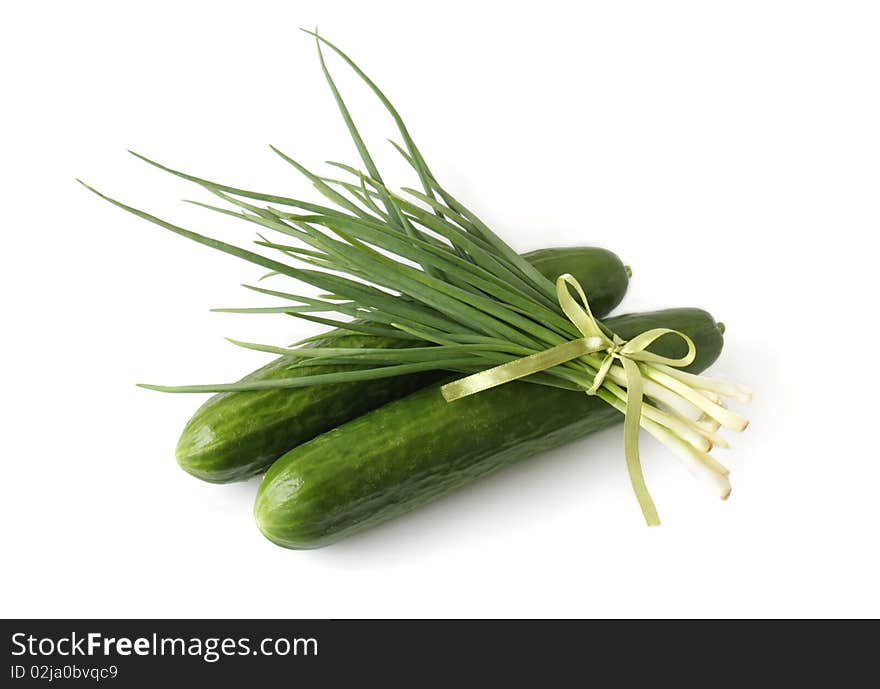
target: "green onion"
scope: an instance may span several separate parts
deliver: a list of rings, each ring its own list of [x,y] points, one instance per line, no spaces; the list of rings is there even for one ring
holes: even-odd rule
[[[293,378],[182,386],[143,385],[150,389],[171,392],[221,392],[296,387],[376,379],[434,369],[474,373],[561,345],[582,336],[557,303],[554,285],[522,258],[475,214],[437,182],[392,103],[346,54],[315,32],[307,32],[315,38],[322,70],[365,169],[341,163],[330,163],[346,179],[318,175],[276,148],[271,149],[304,176],[326,200],[327,205],[225,185],[173,169],[133,152],[141,160],[203,188],[227,206],[196,204],[259,226],[263,231],[255,245],[274,254],[274,258],[179,227],[91,189],[112,204],[184,237],[266,268],[273,279],[289,278],[325,292],[316,298],[253,286],[247,288],[287,302],[267,307],[217,309],[229,312],[256,314],[278,313],[356,331],[424,342],[423,346],[395,349],[290,348],[233,341],[236,345],[287,356],[304,366],[316,361],[353,367],[333,373]],[[747,401],[751,393],[741,386],[686,373],[662,364],[638,363],[646,398],[639,420],[643,428],[673,451],[692,473],[711,484],[723,499],[731,493],[727,470],[708,454],[714,445],[727,445],[716,433],[719,426],[742,431],[748,422],[722,405],[721,395]],[[403,145],[393,144],[417,174],[423,190],[405,188],[398,192],[388,189],[329,71],[323,52],[325,48],[339,56],[374,92],[397,125]],[[527,382],[588,391],[603,364],[604,354],[595,352],[527,377]],[[595,394],[623,413],[627,413],[627,375],[620,363],[611,366]],[[314,313],[336,313],[341,319],[325,318]]]

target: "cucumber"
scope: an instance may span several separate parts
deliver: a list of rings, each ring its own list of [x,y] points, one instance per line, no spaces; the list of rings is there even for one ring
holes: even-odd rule
[[[402,397],[439,379],[442,374],[430,372],[374,381],[315,386],[295,389],[276,389],[218,394],[207,400],[185,426],[176,449],[177,462],[185,471],[207,482],[222,483],[243,480],[263,472],[282,454],[322,433],[391,401]],[[597,248],[541,249],[525,256],[552,280],[565,271],[575,275],[587,291],[596,317],[603,317],[623,299],[628,283],[628,271],[613,252]],[[396,347],[407,346],[403,340],[334,331],[308,346],[360,348]],[[352,367],[319,365],[293,369],[290,359],[282,357],[246,376],[244,380],[257,380],[334,372]]]
[[[440,382],[384,406],[328,432],[288,452],[271,467],[260,486],[255,505],[255,518],[263,534],[271,541],[286,548],[303,549],[321,547],[403,513],[504,466],[580,438],[623,421],[622,414],[592,395],[522,382],[509,383],[451,403],[444,402],[439,390]],[[697,309],[677,309],[607,319],[604,324],[626,339],[653,327],[668,327],[687,333],[697,345],[697,359],[688,370],[698,372],[709,366],[720,353],[723,344],[722,329],[707,312]],[[650,349],[669,356],[684,355],[683,342],[663,337]]]
[[[543,248],[522,255],[544,275],[554,282],[560,274],[571,273],[584,287],[589,299],[591,309],[599,319],[610,313],[620,302],[628,287],[630,271],[613,252],[604,249],[592,247]],[[585,286],[595,284],[597,273],[604,276],[601,289],[591,291]]]

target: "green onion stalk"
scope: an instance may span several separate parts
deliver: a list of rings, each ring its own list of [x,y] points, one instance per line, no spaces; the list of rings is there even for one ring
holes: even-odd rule
[[[305,340],[283,347],[230,340],[241,347],[283,355],[301,367],[320,362],[344,367],[338,372],[277,379],[180,386],[142,385],[153,390],[181,393],[240,391],[296,387],[378,379],[430,370],[447,370],[467,376],[442,388],[448,402],[515,379],[595,394],[626,416],[625,445],[629,474],[648,524],[660,523],[644,482],[638,452],[639,425],[673,452],[693,474],[710,484],[723,500],[730,494],[729,471],[709,454],[714,446],[728,447],[718,428],[745,430],[748,421],[725,406],[724,397],[747,402],[751,393],[740,385],[680,371],[694,358],[694,342],[674,331],[651,331],[624,343],[590,315],[588,299],[572,276],[561,276],[555,284],[543,276],[436,180],[396,109],[377,86],[343,51],[315,32],[307,31],[315,40],[322,71],[361,159],[362,167],[327,161],[334,173],[321,176],[272,146],[273,151],[308,179],[326,201],[320,203],[229,186],[182,172],[132,152],[138,158],[164,171],[198,185],[220,201],[218,205],[193,200],[195,204],[258,226],[257,252],[185,229],[84,186],[114,205],[184,237],[268,269],[266,277],[289,278],[319,289],[317,297],[253,284],[244,287],[282,301],[273,307],[218,309],[238,313],[284,314],[345,330],[419,341],[418,345],[400,349],[299,348]],[[391,142],[416,173],[421,188],[388,189],[326,65],[325,49],[337,54],[375,94],[395,121],[402,142]],[[673,361],[653,355],[646,347],[659,337],[682,337],[690,350],[686,356]]]

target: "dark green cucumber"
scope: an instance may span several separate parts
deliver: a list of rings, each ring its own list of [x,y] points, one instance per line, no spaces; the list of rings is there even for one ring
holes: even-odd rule
[[[555,281],[558,276],[565,273],[570,273],[584,286],[589,299],[591,309],[594,314],[604,314],[596,318],[601,318],[610,313],[620,302],[628,287],[630,271],[613,252],[604,249],[592,247],[543,248],[522,255],[545,276]],[[596,274],[603,275],[602,289],[592,292],[585,286],[596,283]]]
[[[285,389],[224,393],[213,396],[200,407],[184,428],[176,449],[177,461],[186,472],[206,481],[220,483],[242,480],[265,471],[282,454],[322,433],[391,401],[402,397],[439,379],[436,372],[372,381]],[[565,271],[574,274],[588,292],[596,317],[603,317],[623,299],[628,283],[628,272],[614,253],[599,248],[541,249],[525,256],[552,280]],[[293,362],[282,357],[246,376],[245,380],[259,380],[325,373],[352,368],[326,365],[292,369]],[[334,331],[310,346],[359,348],[404,346],[406,341]]]
[[[438,378],[435,371],[377,381],[375,385],[360,382],[289,389],[275,389],[217,394],[208,399],[187,423],[177,444],[176,455],[179,465],[190,474],[208,482],[225,483],[242,480],[263,472],[283,453],[327,430],[431,383]],[[322,365],[294,368],[296,361],[281,357],[248,375],[242,380],[262,380],[335,372],[352,367]],[[308,346],[359,348],[400,346],[401,340],[354,334],[331,334]]]
[[[621,422],[624,416],[595,396],[516,381],[447,404],[441,396],[438,383],[382,407],[319,436],[284,455],[267,471],[256,498],[255,517],[263,535],[281,546],[298,549],[321,547],[405,512],[506,465],[572,441]],[[626,339],[648,329],[661,326],[680,330],[694,339],[698,354],[689,371],[702,371],[717,358],[723,344],[722,329],[707,312],[696,309],[678,309],[606,319],[605,324]],[[681,341],[664,337],[650,348],[668,356],[681,356],[686,352]]]

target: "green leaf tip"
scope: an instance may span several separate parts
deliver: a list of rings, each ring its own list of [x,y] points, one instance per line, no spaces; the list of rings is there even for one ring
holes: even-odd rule
[[[88,190],[97,195],[103,198],[107,198],[105,196],[96,190],[96,189],[85,182],[80,178],[76,177],[75,180],[77,182]]]

